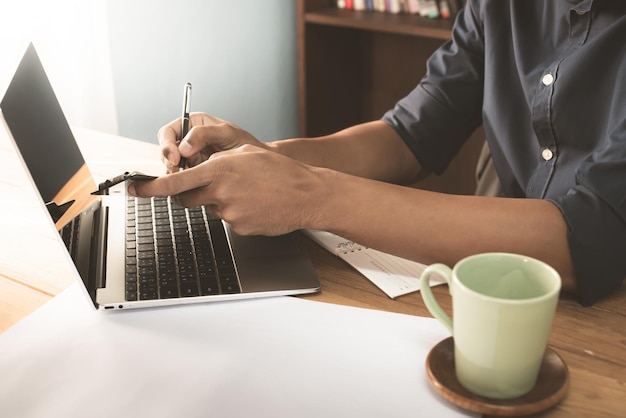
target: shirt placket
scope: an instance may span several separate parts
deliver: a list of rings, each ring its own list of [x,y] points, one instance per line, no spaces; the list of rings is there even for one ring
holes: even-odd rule
[[[560,64],[571,52],[586,42],[591,22],[591,7],[594,0],[585,0],[578,3],[570,9],[569,23],[570,27],[568,44],[559,57],[544,69],[540,78],[538,87],[534,98],[531,116],[533,127],[539,143],[539,153],[537,165],[526,191],[526,197],[544,198],[548,190],[549,184],[555,170],[559,154],[557,136],[554,130],[552,114],[553,97],[555,90],[558,86],[557,77]]]

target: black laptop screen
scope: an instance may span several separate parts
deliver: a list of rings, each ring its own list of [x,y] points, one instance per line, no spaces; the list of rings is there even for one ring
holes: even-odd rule
[[[32,178],[53,220],[59,229],[89,201],[91,191],[95,190],[95,185],[71,130],[57,99],[34,46],[30,44],[19,65],[0,105],[3,117]]]
[[[52,201],[68,182],[85,163],[50,83],[33,45],[31,44],[24,55],[0,105],[6,122],[36,185],[45,203]]]

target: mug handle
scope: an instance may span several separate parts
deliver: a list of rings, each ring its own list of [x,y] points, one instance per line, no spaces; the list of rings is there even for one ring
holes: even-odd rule
[[[420,292],[427,308],[433,316],[441,322],[453,334],[453,325],[452,320],[444,311],[436,301],[431,289],[430,282],[431,275],[434,273],[439,273],[446,281],[449,287],[451,287],[452,270],[447,266],[443,264],[434,264],[427,267],[422,273],[420,283]]]

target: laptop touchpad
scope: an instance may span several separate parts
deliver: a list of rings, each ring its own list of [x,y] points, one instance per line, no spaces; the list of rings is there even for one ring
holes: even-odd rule
[[[229,228],[227,228],[232,248],[236,258],[268,257],[275,256],[296,255],[302,253],[296,238],[295,233],[274,237],[260,236],[241,236],[236,234]]]

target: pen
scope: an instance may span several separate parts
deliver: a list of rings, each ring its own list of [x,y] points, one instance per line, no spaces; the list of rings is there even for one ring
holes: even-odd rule
[[[183,104],[182,113],[182,127],[180,139],[182,141],[187,134],[189,129],[189,115],[190,111],[191,89],[191,83],[186,83],[184,90]],[[186,159],[181,156],[179,163],[179,169],[184,169],[186,163]]]

